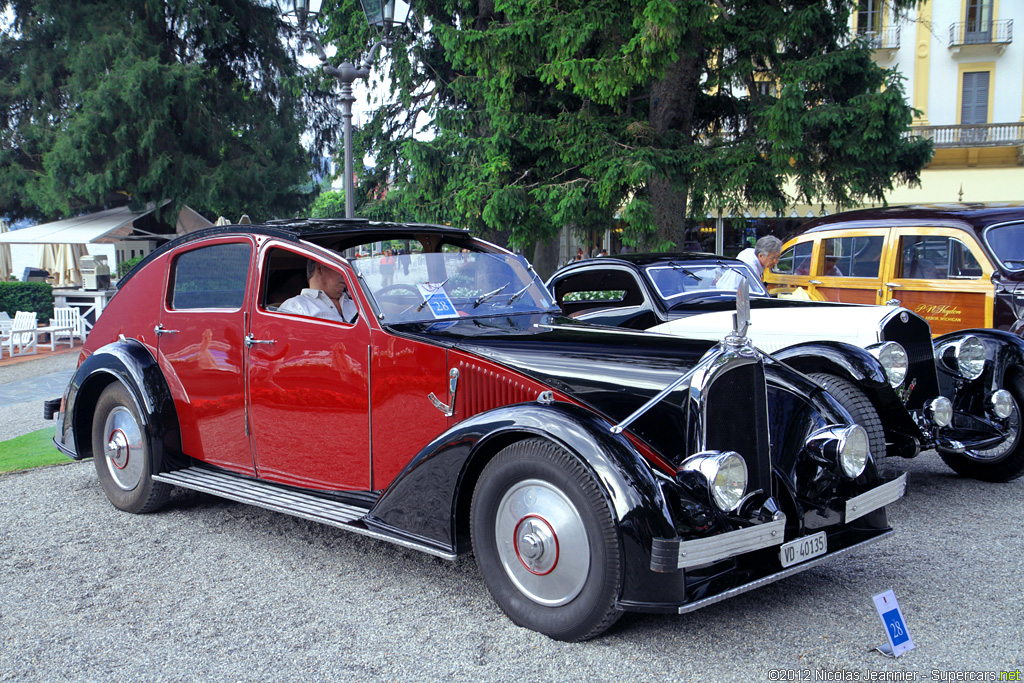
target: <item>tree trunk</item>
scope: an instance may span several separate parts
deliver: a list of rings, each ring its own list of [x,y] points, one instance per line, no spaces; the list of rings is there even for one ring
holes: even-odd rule
[[[560,240],[557,234],[545,240],[538,240],[535,245],[532,262],[535,269],[542,279],[546,280],[557,270],[558,264]]]
[[[696,31],[691,37],[694,50],[693,54],[686,54],[668,69],[661,80],[653,83],[650,90],[650,105],[649,121],[656,137],[665,140],[680,140],[682,145],[694,145],[694,113],[704,60],[701,37]],[[675,169],[664,169],[648,181],[653,216],[656,226],[656,240],[661,243],[668,241],[674,243],[676,249],[681,249],[686,237],[687,191],[684,174]]]

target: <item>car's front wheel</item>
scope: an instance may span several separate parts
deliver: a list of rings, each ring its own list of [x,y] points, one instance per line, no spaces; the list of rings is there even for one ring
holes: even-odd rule
[[[1006,380],[1004,387],[1011,395],[1013,399],[1012,412],[1006,419],[1007,436],[1001,443],[988,449],[968,449],[961,453],[939,452],[944,462],[960,475],[991,482],[1006,482],[1017,478],[1024,474],[1024,437],[1022,437],[1022,406],[1024,406],[1024,380],[1018,377],[1011,377]]]
[[[621,552],[616,527],[608,503],[593,475],[576,459],[559,446],[542,439],[527,439],[506,447],[484,468],[473,496],[471,512],[472,543],[479,567],[492,597],[513,622],[559,640],[578,641],[597,636],[613,624],[622,613],[615,606],[621,580]]]
[[[847,380],[828,373],[813,373],[808,376],[832,395],[850,414],[854,421],[865,429],[868,435],[871,453],[876,463],[880,462],[886,455],[886,443],[883,425],[877,410],[865,393],[853,383]]]
[[[152,481],[152,453],[145,427],[132,396],[122,383],[114,382],[101,393],[94,412],[92,428],[92,445],[95,467],[103,490],[114,506],[127,512],[144,513],[155,511],[165,503],[171,488],[169,484]]]

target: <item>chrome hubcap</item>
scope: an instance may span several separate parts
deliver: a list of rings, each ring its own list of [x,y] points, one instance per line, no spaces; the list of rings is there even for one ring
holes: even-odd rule
[[[107,417],[104,428],[107,437],[103,455],[109,472],[114,482],[119,488],[128,491],[137,487],[142,478],[144,467],[143,435],[141,429],[130,410],[123,406],[117,406]]]
[[[1020,427],[1020,411],[1015,399],[1012,405],[1012,411],[1005,421],[1007,432],[1006,438],[999,444],[989,449],[981,449],[967,450],[966,454],[975,460],[984,461],[996,460],[1001,458],[1008,454],[1016,445],[1019,437]]]
[[[548,482],[540,480],[527,480],[518,483],[506,492],[500,503],[495,523],[495,528],[499,557],[509,578],[529,599],[546,606],[564,605],[576,597],[585,585],[590,566],[589,542],[584,523],[577,509],[562,491]]]

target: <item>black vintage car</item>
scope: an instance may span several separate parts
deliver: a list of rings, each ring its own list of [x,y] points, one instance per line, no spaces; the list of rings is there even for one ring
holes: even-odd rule
[[[741,261],[709,254],[685,253],[681,254],[634,254],[580,261],[559,270],[547,283],[562,311],[577,320],[697,338],[716,339],[729,327],[739,281],[750,285],[752,313],[750,336],[757,346],[809,376],[830,391],[870,433],[873,454],[909,458],[933,446],[953,469],[964,475],[991,481],[1008,481],[1024,474],[1024,444],[1021,439],[1021,408],[1024,404],[1024,339],[996,330],[960,330],[932,340],[928,323],[920,316],[901,307],[846,304],[774,298]]]
[[[904,495],[905,475],[888,481],[878,475],[865,433],[826,392],[792,369],[761,354],[743,334],[743,323],[719,341],[687,340],[587,325],[562,316],[533,269],[520,257],[446,226],[377,224],[359,220],[308,220],[197,231],[163,246],[126,276],[87,340],[80,366],[60,403],[56,443],[70,458],[93,458],[101,487],[114,506],[131,513],[154,512],[167,502],[171,486],[185,487],[317,521],[450,559],[472,549],[493,598],[514,622],[558,639],[577,640],[599,635],[624,611],[684,613],[792,574],[891,533],[884,507]],[[399,250],[400,257],[379,256],[382,245]]]

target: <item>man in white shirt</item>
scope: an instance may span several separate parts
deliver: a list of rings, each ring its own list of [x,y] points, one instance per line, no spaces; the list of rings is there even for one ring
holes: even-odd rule
[[[310,259],[307,263],[306,273],[309,287],[282,303],[278,311],[350,323],[354,322],[358,315],[358,308],[347,292],[347,285],[342,273]]]
[[[749,267],[759,280],[763,280],[764,271],[773,267],[778,264],[783,242],[775,236],[768,235],[757,240],[754,247],[745,249],[738,254],[737,258]]]

